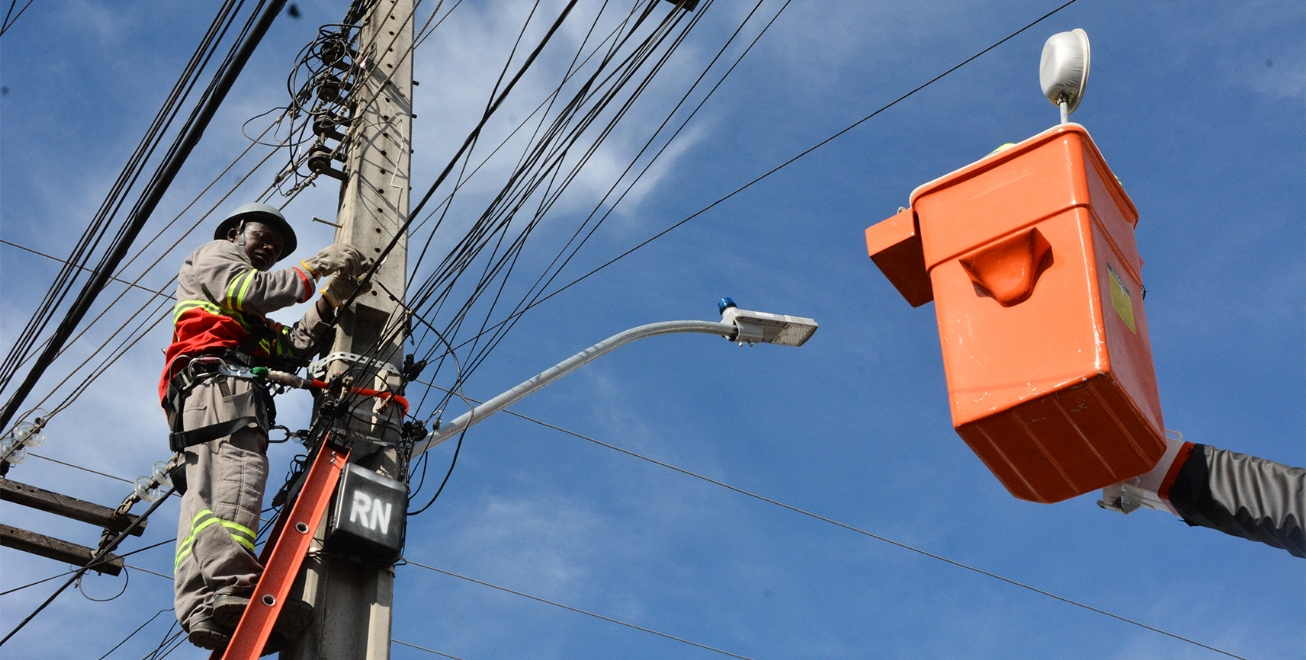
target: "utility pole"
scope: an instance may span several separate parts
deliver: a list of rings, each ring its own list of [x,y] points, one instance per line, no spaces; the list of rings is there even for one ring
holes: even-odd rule
[[[377,258],[406,221],[409,207],[412,101],[413,0],[378,0],[362,21],[355,60],[361,70],[353,98],[355,107],[347,137],[346,177],[343,181],[336,242],[354,246],[368,258]],[[384,660],[389,658],[394,567],[310,552],[299,584],[304,600],[314,605],[317,618],[281,657],[297,660],[317,660],[321,658]],[[398,389],[403,358],[403,334],[393,331],[406,322],[401,304],[405,294],[407,236],[402,237],[372,277],[372,291],[359,297],[350,308],[341,310],[336,338],[328,358],[342,353],[374,356],[375,362],[362,363],[345,356],[330,362],[330,373],[377,374],[374,383],[356,382],[356,386]],[[399,439],[402,416],[393,405],[385,409],[377,399],[364,399],[343,419],[355,441],[351,460],[391,478],[400,479],[395,451],[362,439],[373,438],[392,445]],[[319,529],[311,550],[321,550],[325,524]],[[394,366],[377,370],[377,362]]]

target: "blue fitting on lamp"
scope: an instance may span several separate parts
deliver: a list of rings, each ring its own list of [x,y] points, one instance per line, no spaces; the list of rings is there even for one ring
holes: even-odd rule
[[[720,314],[724,314],[725,310],[733,307],[737,307],[735,303],[732,298],[726,297],[721,299],[718,303],[718,310]]]

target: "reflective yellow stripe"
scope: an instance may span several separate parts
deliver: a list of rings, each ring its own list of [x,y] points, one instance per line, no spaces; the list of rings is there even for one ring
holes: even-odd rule
[[[245,297],[257,273],[257,270],[251,270],[246,276],[243,284],[241,287],[238,298],[235,305],[236,309],[243,310],[243,305]]]
[[[226,290],[226,294],[225,306],[229,309],[241,310],[244,296],[248,289],[249,282],[256,271],[252,269],[251,270],[235,277],[230,281]]]
[[[203,300],[185,300],[177,303],[174,309],[173,319],[175,324],[181,315],[188,310],[199,308],[216,315],[224,315],[223,309],[218,306]]]
[[[247,332],[249,329],[249,324],[241,313],[232,309],[224,308],[203,300],[185,300],[177,303],[174,309],[173,319],[174,325],[176,324],[182,314],[193,309],[202,309],[211,314],[219,316],[225,316],[235,319]]]
[[[185,557],[189,555],[192,549],[195,539],[199,532],[214,524],[222,522],[206,509],[198,513],[192,521],[190,534],[178,545],[178,549],[175,566],[179,566]]]
[[[223,521],[223,525],[228,528],[235,530],[247,536],[251,540],[256,539],[257,535],[255,531],[249,528],[234,522]]]
[[[190,534],[179,544],[174,569],[190,554],[198,534],[205,529],[215,524],[219,524],[226,529],[233,539],[251,551],[255,550],[256,533],[251,529],[234,522],[222,520],[213,515],[208,509],[200,511],[192,521]]]
[[[255,551],[254,539],[252,533],[249,538],[235,532],[229,532],[234,540],[246,547],[251,551]],[[226,521],[221,521],[223,526],[230,530],[246,531],[248,529],[235,523]]]

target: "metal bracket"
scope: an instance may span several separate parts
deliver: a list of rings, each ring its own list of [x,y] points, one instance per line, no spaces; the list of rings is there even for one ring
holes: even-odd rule
[[[356,354],[345,352],[334,352],[319,360],[312,362],[308,367],[308,373],[315,378],[321,379],[325,376],[331,363],[337,361],[343,361],[375,367],[380,371],[384,370],[396,375],[403,374],[398,369],[388,362],[366,358]]]

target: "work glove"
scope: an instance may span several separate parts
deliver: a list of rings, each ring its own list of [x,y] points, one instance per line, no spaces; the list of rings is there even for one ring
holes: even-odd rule
[[[323,297],[333,308],[339,309],[357,290],[360,296],[372,290],[370,282],[361,286],[355,278],[351,275],[342,272],[333,275],[327,284],[321,291]]]
[[[350,277],[355,277],[359,274],[359,270],[362,260],[362,254],[355,247],[336,243],[326,247],[312,257],[301,262],[305,269],[316,279],[329,275],[344,274]]]

